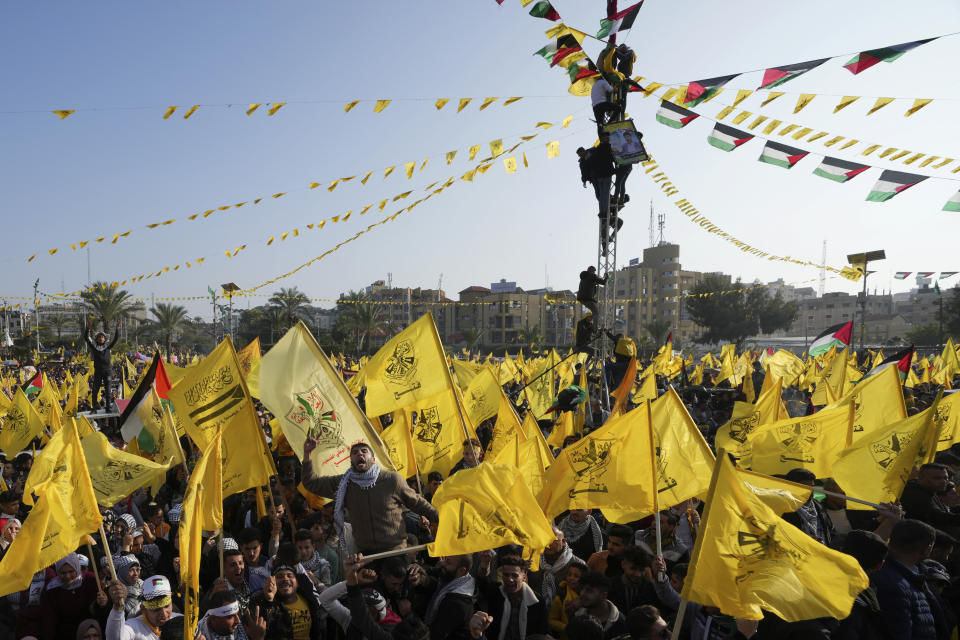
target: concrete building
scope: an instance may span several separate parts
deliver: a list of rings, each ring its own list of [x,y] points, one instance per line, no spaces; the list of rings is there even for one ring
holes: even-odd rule
[[[455,307],[452,300],[448,299],[443,290],[388,286],[384,280],[377,280],[363,290],[371,300],[380,303],[390,330],[385,335],[371,338],[371,346],[381,346],[392,336],[406,328],[413,322],[429,311],[433,314],[441,339],[446,341],[448,336],[454,332],[455,322]],[[342,293],[341,298],[346,296]]]
[[[703,272],[683,270],[680,261],[680,246],[675,244],[662,242],[657,246],[644,249],[642,260],[637,258],[631,259],[626,267],[618,270],[616,279],[618,307],[616,330],[635,338],[649,337],[645,327],[653,321],[663,319],[669,321],[675,345],[679,347],[688,344],[703,333],[703,329],[694,323],[685,309],[682,295],[690,292],[707,274]],[[730,283],[731,277],[716,273]]]

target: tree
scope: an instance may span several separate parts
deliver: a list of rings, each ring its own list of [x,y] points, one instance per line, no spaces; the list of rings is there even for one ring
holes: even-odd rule
[[[943,292],[943,313],[944,337],[951,336],[960,336],[960,285]]]
[[[172,336],[187,319],[187,313],[184,307],[167,303],[157,303],[154,307],[150,309],[155,318],[154,323],[163,337],[164,344],[167,355],[167,362],[170,363]]]
[[[654,344],[661,344],[665,341],[666,336],[672,325],[672,322],[668,319],[663,318],[659,319],[656,319],[648,323],[644,327],[649,334]]]
[[[935,322],[931,322],[917,327],[907,332],[906,337],[907,341],[918,347],[938,347],[940,335],[939,330],[939,324]]]
[[[268,301],[269,304],[282,310],[287,330],[294,325],[297,319],[301,318],[309,300],[307,296],[296,287],[290,288],[282,288],[278,291],[274,293]]]
[[[719,275],[707,274],[702,281],[696,284],[685,302],[686,308],[692,320],[707,331],[697,340],[702,343],[733,342],[740,348],[745,338],[761,333],[769,334],[779,329],[790,328],[799,311],[795,302],[785,303],[779,294],[774,297],[769,296],[765,290],[758,287],[745,287],[738,281],[732,287]]]
[[[362,352],[365,344],[371,337],[385,335],[390,332],[391,327],[386,315],[386,311],[384,307],[372,300],[364,293],[351,291],[345,298],[343,302],[338,301],[341,312],[339,321],[347,331],[354,335],[357,352]]]
[[[528,326],[521,328],[517,333],[517,342],[526,345],[530,345],[532,349],[536,345],[541,344],[543,339],[537,326]]]
[[[73,325],[71,319],[59,313],[54,315],[49,317],[45,324],[51,332],[55,333],[57,343],[62,342],[62,333],[64,329]]]
[[[117,283],[109,284],[98,280],[90,288],[80,293],[85,308],[96,317],[99,317],[105,332],[109,331],[116,322],[126,318],[132,309],[131,294],[124,290],[120,289]]]
[[[484,330],[470,327],[459,330],[461,331],[459,332],[467,346],[468,350],[472,352],[480,342]]]

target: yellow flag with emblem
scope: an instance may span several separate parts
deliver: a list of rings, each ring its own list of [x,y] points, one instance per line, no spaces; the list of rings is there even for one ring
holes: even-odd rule
[[[0,426],[0,448],[10,460],[28,446],[31,440],[42,435],[44,426],[43,420],[19,386],[16,391],[10,407]]]
[[[857,595],[869,586],[869,581],[856,560],[850,556],[826,547],[781,518],[747,487],[728,457],[723,455],[717,457],[706,502],[706,508],[681,594],[682,599],[719,608],[724,614],[758,621],[766,610],[789,622],[825,617],[840,619],[847,618]]]
[[[379,465],[393,471],[393,464],[381,440],[308,328],[299,321],[262,357],[261,364],[260,399],[282,424],[282,431],[297,457],[301,458],[307,437],[317,437],[317,446],[311,456],[314,472],[319,476],[338,475],[349,469],[349,449],[354,443],[363,442],[369,444]]]
[[[730,420],[718,429],[715,439],[717,449],[724,449],[738,459],[749,459],[751,448],[749,437],[759,426],[790,418],[782,408],[780,380],[768,372],[764,382],[766,390],[761,393],[755,404],[743,402],[735,402]]]
[[[501,389],[499,407],[496,421],[493,426],[491,436],[486,449],[486,457],[493,459],[498,455],[500,449],[510,443],[514,433],[520,433],[521,442],[526,440],[520,421],[508,397]]]
[[[548,357],[531,361],[531,368],[529,380],[523,392],[528,403],[529,409],[537,419],[544,417],[551,406],[555,397],[555,391],[558,374],[556,367],[560,360],[559,355],[552,349]]]
[[[221,431],[218,427],[211,436],[191,476],[184,494],[181,511],[179,534],[180,562],[180,577],[184,598],[184,637],[193,638],[199,621],[200,587],[199,575],[203,548],[203,530],[214,531],[223,528],[223,503],[221,455]]]
[[[639,386],[639,388],[633,396],[632,401],[636,404],[646,401],[652,402],[657,399],[657,390],[655,378],[651,371],[643,380]]]
[[[538,559],[540,553],[556,539],[551,525],[516,467],[485,462],[475,467],[462,470],[445,481],[433,496],[432,502],[439,512],[439,523],[435,540],[427,546],[430,556],[459,555],[498,547],[508,544],[521,544],[533,559]]]
[[[960,442],[960,393],[952,392],[944,395],[939,402],[934,419],[937,432],[937,452],[950,448],[954,443]],[[887,367],[893,370],[894,367]]]
[[[258,336],[236,354],[249,392],[254,397],[259,398],[259,383],[261,359],[262,355],[260,341]]]
[[[935,448],[937,425],[934,419],[937,409],[936,403],[922,412],[871,432],[840,453],[832,467],[832,476],[847,495],[874,503],[897,502],[914,467],[923,464]],[[849,501],[847,509],[871,509],[872,507]]]
[[[657,475],[658,505],[660,509],[679,505],[693,497],[703,497],[707,492],[714,462],[713,454],[676,391],[671,387],[665,394],[653,402],[650,406]],[[637,511],[630,513],[604,509],[604,516],[615,522],[632,522],[652,514],[652,509],[648,511]]]
[[[177,417],[182,419],[185,431],[201,450],[206,448],[217,429],[222,428],[247,404],[251,403],[244,384],[242,374],[231,339],[228,335],[218,346],[197,365],[186,370],[185,374],[168,392],[168,398],[173,404]],[[174,367],[167,365],[168,376],[173,380],[171,372]]]
[[[55,389],[55,385],[48,380],[44,373],[42,388],[37,396],[33,401],[34,407],[41,418],[44,425],[49,425],[55,418],[51,416],[52,411],[63,414],[59,404],[60,399]]]
[[[496,375],[489,366],[484,365],[464,389],[463,396],[465,409],[470,420],[473,425],[478,425],[485,420],[496,415],[499,408],[501,391],[499,382]]]
[[[254,487],[270,484],[270,477],[278,474],[257,415],[252,403],[247,403],[222,430],[221,443],[223,496],[227,497]]]
[[[552,518],[569,509],[599,508],[628,512],[655,512],[656,499],[655,490],[657,476],[649,404],[645,403],[625,414],[607,421],[604,425],[563,450],[545,474],[545,486],[538,496],[538,501],[546,515]]]
[[[825,387],[829,385],[831,393],[838,398],[843,396],[846,383],[847,360],[845,351],[838,351],[834,345],[824,358],[828,360],[830,352],[834,354],[831,361],[829,360],[816,386],[811,399],[814,405],[819,406],[830,404],[830,397]]]
[[[0,564],[0,596],[28,589],[34,575],[74,551],[85,541],[88,534],[98,529],[102,521],[81,446],[79,435],[73,421],[69,420],[41,453],[52,459],[44,466],[47,476],[36,478],[32,484],[36,502],[20,532],[8,548]]]
[[[145,458],[114,448],[102,433],[97,432],[82,438],[81,442],[87,462],[90,478],[98,504],[104,507],[111,507],[141,487],[155,485],[158,481],[162,485],[169,467],[150,461]]]
[[[444,352],[434,323],[432,314],[428,312],[386,343],[349,382],[350,389],[357,393],[362,386],[366,386],[365,404],[367,415],[377,416],[389,413],[399,407],[419,404],[450,387],[452,383]]]
[[[775,376],[781,379],[784,387],[790,387],[797,383],[805,368],[804,362],[794,354],[785,350],[781,349],[765,359],[763,364],[766,369]]]
[[[854,419],[851,431],[853,443],[890,424],[906,418],[906,411],[899,374],[897,367],[886,367],[878,373],[852,386],[850,393],[824,408],[828,409],[852,403],[854,407]]]
[[[380,437],[397,472],[404,478],[408,478],[417,474],[417,462],[415,458],[411,434],[410,412],[404,408],[393,413],[393,423],[380,433]]]
[[[451,385],[449,389],[423,400],[418,404],[405,407],[412,410],[415,415],[412,439],[418,467],[421,474],[426,474],[434,470],[446,476],[463,456],[463,441],[476,435],[465,422],[465,411],[460,403],[458,390]]]
[[[477,375],[487,367],[483,365],[476,363],[459,360],[452,360],[452,365],[458,384],[462,389],[466,389]]]
[[[784,474],[795,468],[809,469],[817,477],[830,477],[832,465],[841,451],[849,445],[853,414],[853,405],[849,404],[832,409],[823,409],[812,415],[779,421],[759,427],[747,438],[752,450],[750,469],[767,475]]]
[[[813,491],[812,487],[738,468],[737,472],[747,488],[767,506],[779,515],[797,510],[810,499]]]

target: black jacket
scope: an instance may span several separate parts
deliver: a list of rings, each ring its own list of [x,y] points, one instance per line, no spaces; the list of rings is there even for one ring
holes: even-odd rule
[[[509,622],[504,619],[504,613],[505,597],[500,589],[500,583],[481,577],[478,581],[478,589],[484,602],[478,603],[477,609],[484,611],[493,617],[493,621],[483,635],[487,638],[499,638],[501,624]],[[527,607],[527,620],[524,638],[536,634],[549,634],[548,609],[538,597],[537,602]],[[532,594],[532,589],[528,592]]]
[[[955,529],[960,526],[960,513],[955,513],[948,507],[944,505],[939,496],[923,488],[914,480],[909,480],[904,488],[900,501],[904,509],[906,518],[920,520],[938,529]]]
[[[102,345],[97,345],[94,339],[90,337],[90,332],[89,328],[84,328],[84,340],[88,347],[91,353],[91,358],[93,362],[95,374],[109,374],[111,367],[111,355],[110,350],[118,340],[119,332],[118,327],[115,331],[112,339]]]
[[[595,337],[596,333],[594,322],[582,319],[577,322],[575,333],[575,343],[577,348],[589,346]]]
[[[260,614],[267,622],[266,638],[273,640],[293,640],[293,625],[289,614],[276,596],[273,601],[267,601],[262,591],[251,597],[249,608],[259,607]],[[307,576],[302,574],[297,574],[298,585],[297,593],[304,598],[307,603],[311,617],[310,640],[319,640],[323,637],[322,620],[320,605],[315,597],[313,584]]]
[[[586,150],[586,155],[579,159],[579,163],[581,175],[581,181],[586,182],[605,177],[609,177],[614,175],[614,157],[609,143],[600,143],[596,147]]]
[[[598,291],[598,286],[605,284],[606,280],[587,270],[580,272],[580,279],[577,296],[577,300],[593,301],[597,299]]]

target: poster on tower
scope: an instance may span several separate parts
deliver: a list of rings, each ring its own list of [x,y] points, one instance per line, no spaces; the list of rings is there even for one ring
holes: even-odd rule
[[[635,164],[640,162],[647,161],[649,157],[642,142],[642,134],[636,129],[632,119],[610,123],[603,126],[603,131],[609,133],[612,152],[617,165]]]

